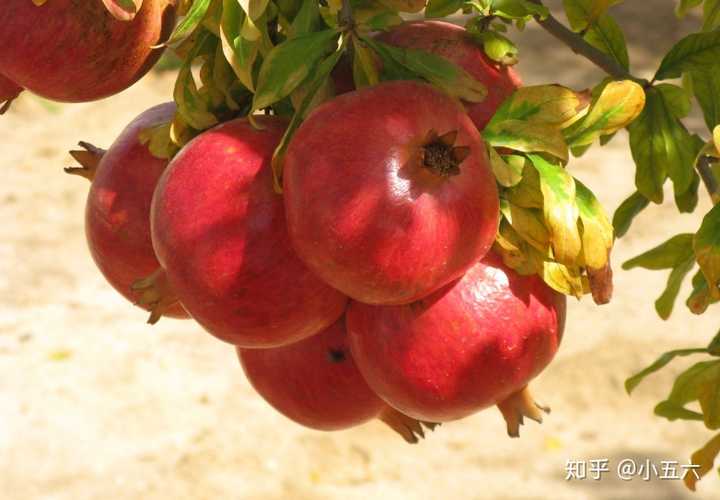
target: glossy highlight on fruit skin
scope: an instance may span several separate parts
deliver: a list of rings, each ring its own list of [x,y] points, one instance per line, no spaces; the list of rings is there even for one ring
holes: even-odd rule
[[[160,262],[166,270],[169,284],[187,310],[208,332],[225,341],[243,347],[275,347],[297,341],[317,333],[335,322],[343,314],[348,298],[321,281],[295,255],[288,237],[282,196],[273,191],[271,157],[285,130],[286,122],[277,117],[259,117],[255,119],[263,129],[255,130],[245,118],[224,123],[198,136],[185,146],[170,164],[159,183],[153,199],[151,220],[153,243]]]
[[[163,48],[151,48],[166,39],[174,24],[174,0],[144,0],[140,10],[132,21],[120,21],[112,17],[100,0],[50,0],[38,7],[30,0],[4,0],[0,16],[0,73],[32,92],[52,100],[70,102],[82,102],[103,98],[126,89],[145,74],[159,58]]]
[[[355,365],[348,348],[344,317],[322,332],[287,346],[271,349],[237,349],[240,362],[251,384],[266,401],[282,414],[300,424],[314,429],[328,431],[344,429],[361,424],[378,416],[385,404],[368,386]]]
[[[14,99],[21,93],[23,89],[0,73],[0,114],[5,113]]]
[[[399,47],[424,50],[446,58],[459,66],[487,87],[488,95],[483,101],[476,103],[464,102],[468,113],[475,124],[481,130],[485,127],[503,101],[522,85],[519,75],[510,67],[502,65],[488,58],[481,44],[474,41],[464,28],[444,21],[425,20],[406,22],[378,35],[378,40]]]
[[[438,422],[459,419],[500,402],[524,387],[549,364],[558,349],[564,328],[566,301],[565,297],[551,289],[537,276],[521,276],[505,266],[499,256],[492,252],[456,282],[420,301],[405,306],[373,306],[352,302],[347,313],[347,323],[350,347],[358,367],[372,389],[390,405],[413,418]]]
[[[145,129],[171,120],[175,112],[175,103],[164,103],[148,109],[129,124],[106,152],[93,152],[101,157],[94,171],[85,173],[93,179],[86,203],[85,220],[85,229],[88,245],[93,259],[109,283],[131,302],[138,303],[139,294],[131,290],[132,284],[156,271],[160,266],[153,249],[150,231],[150,209],[154,189],[168,162],[152,155],[146,146],[140,142],[139,134]],[[179,304],[174,304],[163,315],[184,318],[188,315]]]
[[[284,167],[284,192],[289,231],[294,246],[303,261],[321,278],[355,300],[373,304],[401,304],[417,300],[459,277],[489,250],[497,229],[499,206],[497,190],[484,143],[476,129],[458,102],[428,85],[406,81],[386,83],[342,95],[316,108],[298,129],[289,146]],[[463,150],[464,158],[453,172],[428,167],[425,163],[438,143],[432,142],[432,151],[426,147],[433,133],[453,136],[453,153]]]

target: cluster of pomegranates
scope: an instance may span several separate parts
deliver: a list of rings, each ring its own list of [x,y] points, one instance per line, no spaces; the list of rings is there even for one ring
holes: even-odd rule
[[[82,166],[66,170],[92,179],[86,207],[86,234],[92,256],[107,280],[129,300],[151,311],[151,323],[163,316],[193,319],[214,336],[235,346],[248,380],[267,401],[287,417],[312,428],[336,431],[379,417],[411,442],[438,423],[458,419],[497,404],[515,436],[524,416],[539,420],[541,407],[531,400],[526,385],[549,363],[558,348],[564,325],[565,299],[535,276],[521,276],[506,266],[492,250],[499,219],[498,189],[480,132],[501,102],[521,83],[512,70],[492,63],[460,27],[440,22],[408,22],[380,35],[385,43],[430,51],[452,60],[488,87],[488,98],[480,103],[461,103],[429,85],[414,81],[394,81],[356,90],[340,69],[333,75],[338,95],[314,109],[293,136],[284,159],[281,194],[275,192],[271,160],[288,124],[284,118],[271,115],[229,120],[195,137],[170,161],[153,156],[141,138],[143,130],[171,121],[176,109],[172,102],[152,107],[130,123],[106,152],[83,142],[83,149],[71,152]],[[35,8],[30,0],[10,0],[0,16],[0,68],[0,98],[10,101],[21,87],[55,100],[82,101],[109,95],[130,85],[152,65],[159,51],[150,48],[161,39],[172,16],[172,1],[146,0],[133,22],[116,23],[98,2],[49,1],[47,21],[65,24],[34,31],[25,9]],[[75,27],[60,10],[74,9],[106,20]],[[59,71],[52,55],[63,52],[69,64]],[[93,37],[104,37],[112,43],[92,44]],[[22,46],[22,52],[11,54],[5,46]]]

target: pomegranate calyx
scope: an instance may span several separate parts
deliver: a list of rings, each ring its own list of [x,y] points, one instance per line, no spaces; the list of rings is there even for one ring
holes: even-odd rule
[[[144,306],[150,309],[151,313],[147,321],[150,325],[157,323],[163,314],[172,306],[179,302],[177,297],[168,283],[167,276],[164,269],[161,267],[147,277],[136,280],[131,286],[131,290],[138,293],[137,305]]]
[[[506,422],[507,426],[507,432],[510,437],[519,437],[519,427],[524,424],[524,416],[539,423],[543,421],[542,413],[550,414],[551,409],[536,402],[535,402],[527,386],[525,386],[497,404],[497,406]]]
[[[387,405],[379,414],[378,418],[396,432],[407,442],[411,444],[416,444],[425,437],[425,429],[432,431],[439,425],[439,423],[420,421],[406,415]]]
[[[0,96],[0,115],[2,115],[9,110],[11,104],[19,95],[22,91],[22,88],[18,91],[14,91],[12,95],[6,96]]]
[[[82,140],[77,144],[84,149],[80,150],[72,150],[68,153],[80,164],[80,167],[68,167],[64,169],[67,174],[78,175],[92,181],[98,166],[102,158],[106,151]]]
[[[458,130],[447,132],[440,137],[435,130],[430,130],[427,135],[423,146],[422,157],[422,163],[425,168],[442,177],[448,177],[460,174],[460,165],[465,158],[470,154],[470,148],[463,146],[454,146],[458,134]]]

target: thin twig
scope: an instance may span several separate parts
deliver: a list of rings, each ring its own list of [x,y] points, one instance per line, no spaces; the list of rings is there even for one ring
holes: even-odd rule
[[[654,83],[635,77],[615,60],[583,39],[581,35],[570,30],[551,15],[544,19],[536,18],[537,22],[547,31],[570,48],[573,52],[586,58],[604,71],[613,78],[634,80],[647,89]],[[697,161],[696,168],[714,204],[720,203],[720,188],[711,168],[715,160],[708,156],[703,156]],[[542,0],[529,0],[537,5],[543,5]]]
[[[696,167],[701,179],[707,190],[714,204],[720,203],[720,187],[717,180],[714,175],[712,169],[712,165],[720,160],[718,160],[709,156],[701,156],[697,162]]]
[[[340,26],[346,29],[353,29],[355,24],[353,14],[353,12],[350,0],[342,0],[341,10],[338,14],[338,19]]]
[[[575,53],[583,56],[605,71],[609,75],[618,79],[628,79],[640,82],[644,85],[648,83],[646,80],[640,79],[633,76],[621,65],[610,56],[585,41],[580,34],[574,32],[566,27],[551,15],[544,19],[536,18],[537,22],[547,31],[570,48]],[[539,5],[543,5],[542,0],[529,0]]]

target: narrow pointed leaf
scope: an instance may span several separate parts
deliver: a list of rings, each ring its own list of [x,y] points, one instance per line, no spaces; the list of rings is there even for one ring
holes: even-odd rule
[[[626,380],[624,385],[627,393],[631,394],[634,389],[649,375],[658,371],[664,367],[677,357],[682,357],[699,353],[707,353],[709,349],[703,348],[690,348],[670,351],[663,354],[654,362],[650,365]]]
[[[584,118],[567,129],[565,133],[567,144],[574,147],[590,144],[601,136],[612,134],[632,123],[641,113],[645,105],[645,94],[642,87],[633,81],[625,80],[610,83],[606,85],[599,97],[595,100],[588,113]]]
[[[258,78],[257,89],[253,101],[252,110],[265,108],[286,97],[310,76],[319,62],[330,52],[339,35],[335,30],[326,30],[294,37],[274,47],[263,62]]]
[[[720,203],[712,208],[704,218],[700,228],[694,238],[693,246],[696,258],[699,265],[708,284],[711,298],[716,299],[720,299]]]
[[[614,214],[612,223],[616,237],[620,238],[624,236],[629,229],[634,218],[649,205],[649,200],[639,192],[635,192],[626,199],[621,204],[617,209]]]

